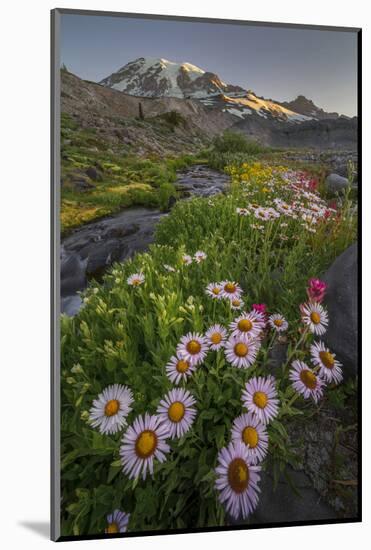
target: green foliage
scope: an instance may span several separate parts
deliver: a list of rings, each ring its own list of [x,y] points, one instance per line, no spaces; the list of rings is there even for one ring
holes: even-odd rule
[[[174,110],[168,112],[166,112],[158,116],[161,118],[169,124],[173,129],[178,126],[186,124],[186,120],[182,114]]]
[[[216,496],[214,470],[219,450],[229,442],[231,422],[242,412],[241,391],[246,380],[252,376],[270,373],[269,354],[275,339],[265,338],[258,360],[250,370],[236,369],[228,364],[222,351],[209,353],[204,363],[185,385],[197,400],[197,415],[193,428],[181,438],[170,442],[172,450],[163,464],[155,463],[154,478],[130,481],[121,471],[119,456],[121,434],[106,436],[91,428],[88,421],[88,413],[93,401],[104,388],[113,383],[128,384],[134,393],[134,409],[128,419],[129,425],[138,414],[155,413],[160,400],[172,386],[165,373],[165,366],[174,353],[180,337],[190,331],[205,332],[215,321],[227,326],[237,316],[226,301],[212,301],[204,292],[208,283],[225,279],[239,281],[243,287],[246,310],[254,303],[266,302],[270,312],[280,311],[288,319],[290,328],[287,338],[289,357],[306,358],[309,341],[302,340],[299,347],[299,304],[305,300],[306,281],[311,276],[319,276],[354,237],[356,220],[349,213],[353,208],[348,204],[316,234],[308,233],[299,219],[287,218],[287,228],[281,228],[277,219],[267,221],[264,230],[256,229],[256,219],[252,216],[240,217],[235,210],[252,200],[265,205],[266,195],[250,181],[242,185],[233,185],[229,195],[178,202],[170,214],[161,221],[156,234],[156,242],[147,253],[139,254],[130,261],[113,266],[100,285],[90,286],[83,295],[84,306],[75,318],[62,317],[62,374],[62,529],[64,534],[95,534],[104,531],[107,515],[117,508],[130,512],[130,531],[224,525],[228,520]],[[281,406],[279,415],[269,426],[269,455],[264,467],[271,470],[276,484],[288,464],[296,466],[297,458],[285,426],[286,419],[310,415],[313,407],[298,399],[287,378],[287,364],[275,373]],[[206,251],[207,259],[199,264],[183,265],[183,253],[193,254],[198,250]],[[141,271],[145,277],[145,283],[135,289],[126,283],[128,275]],[[336,389],[337,394],[330,398],[340,406],[345,399]],[[159,189],[166,199],[168,191],[161,183]],[[165,264],[174,266],[175,272],[167,272]],[[287,198],[283,185],[280,190],[282,198]]]
[[[155,157],[149,158],[139,158],[128,150],[113,150],[110,143],[93,129],[82,129],[74,118],[66,113],[61,113],[62,160],[61,165],[62,186],[61,190],[62,206],[61,211],[62,233],[65,234],[71,229],[105,215],[114,213],[129,206],[143,206],[167,208],[169,198],[176,195],[174,184],[176,178],[176,171],[185,168],[200,159],[191,155],[185,155],[164,159]],[[96,171],[96,179],[89,178],[86,171],[92,168]],[[82,187],[78,185],[79,180],[88,182],[88,186]],[[178,117],[169,117],[173,121],[181,122]]]
[[[236,164],[240,164],[252,160],[258,155],[268,152],[270,149],[261,145],[257,141],[249,140],[241,133],[234,132],[230,130],[226,130],[222,135],[215,137],[212,142],[212,146],[208,153],[209,165],[216,169],[223,170],[227,165]]]
[[[264,152],[268,149],[260,145],[257,141],[249,140],[241,133],[234,132],[230,130],[226,130],[222,135],[215,138],[212,143],[214,150],[219,153],[241,153],[254,155],[255,154]]]
[[[162,183],[159,188],[158,196],[159,198],[159,204],[161,209],[166,211],[169,207],[169,202],[171,198],[176,198],[177,194],[175,187],[170,183]]]

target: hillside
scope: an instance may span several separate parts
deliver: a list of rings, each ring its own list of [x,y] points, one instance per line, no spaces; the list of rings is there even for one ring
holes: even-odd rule
[[[71,116],[82,129],[87,128],[96,130],[100,136],[115,146],[141,154],[151,154],[192,153],[207,145],[212,137],[233,125],[235,119],[231,115],[215,110],[211,111],[198,101],[191,99],[187,100],[171,97],[155,98],[135,97],[92,82],[85,81],[66,71],[61,71],[61,111]],[[175,111],[181,116],[175,117],[171,113]]]

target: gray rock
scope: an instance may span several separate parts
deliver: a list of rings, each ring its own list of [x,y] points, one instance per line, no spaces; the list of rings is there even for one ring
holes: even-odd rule
[[[261,488],[261,495],[258,507],[250,522],[255,523],[306,521],[314,520],[335,519],[337,515],[321,498],[318,492],[314,489],[308,476],[302,471],[296,471],[289,467],[287,470],[291,480],[296,489],[295,493],[289,483],[284,479],[280,480],[275,491],[273,487],[273,477],[267,473],[262,473]]]
[[[329,315],[329,327],[323,339],[331,350],[336,353],[337,357],[344,365],[344,370],[347,375],[356,375],[358,370],[358,318],[357,303],[358,295],[357,274],[358,270],[357,261],[357,243],[352,245],[337,258],[325,274],[323,278],[328,285],[325,301]]]
[[[70,294],[80,290],[84,288],[86,284],[86,279],[85,275],[86,263],[78,255],[74,254],[68,255],[64,257],[64,252],[62,252],[61,265],[61,296],[65,297]]]
[[[313,520],[323,520],[336,519],[337,513],[322,500],[319,494],[313,487],[309,477],[302,471],[297,471],[287,466],[287,473],[295,490],[284,477],[280,479],[275,490],[272,474],[263,471],[261,475],[259,504],[253,515],[246,521],[237,521],[229,519],[229,523],[234,525],[243,524],[253,525],[258,524],[292,522],[305,522]]]
[[[333,195],[343,193],[351,184],[347,178],[334,173],[333,173],[326,177],[325,184],[326,190]]]
[[[282,342],[276,341],[273,346],[270,352],[268,357],[269,363],[269,367],[273,369],[277,369],[283,366],[287,359],[287,355],[288,345],[286,342]]]
[[[95,187],[90,180],[91,179],[87,176],[81,175],[75,175],[71,180],[71,184],[75,189],[76,191],[83,192],[93,189]]]
[[[98,170],[95,167],[91,166],[86,169],[86,175],[91,179],[95,181],[99,181],[102,180],[102,176]]]

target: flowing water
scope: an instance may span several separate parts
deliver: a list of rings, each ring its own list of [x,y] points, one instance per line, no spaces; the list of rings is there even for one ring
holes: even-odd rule
[[[89,278],[99,278],[113,262],[122,261],[133,256],[137,252],[145,250],[153,241],[155,227],[160,219],[168,214],[159,210],[141,207],[127,209],[117,215],[101,219],[78,228],[62,241],[61,246],[61,312],[70,315],[75,315],[81,306],[81,299],[78,292],[86,288]],[[229,176],[211,169],[204,165],[195,165],[179,174],[175,184],[184,198],[194,196],[208,197],[223,192],[229,182]]]

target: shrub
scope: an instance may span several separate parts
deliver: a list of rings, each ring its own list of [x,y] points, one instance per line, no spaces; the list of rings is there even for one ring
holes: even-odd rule
[[[265,152],[267,148],[262,146],[256,141],[248,140],[243,134],[227,130],[221,136],[217,136],[212,143],[215,152],[220,153],[241,153],[253,155],[259,153]]]

